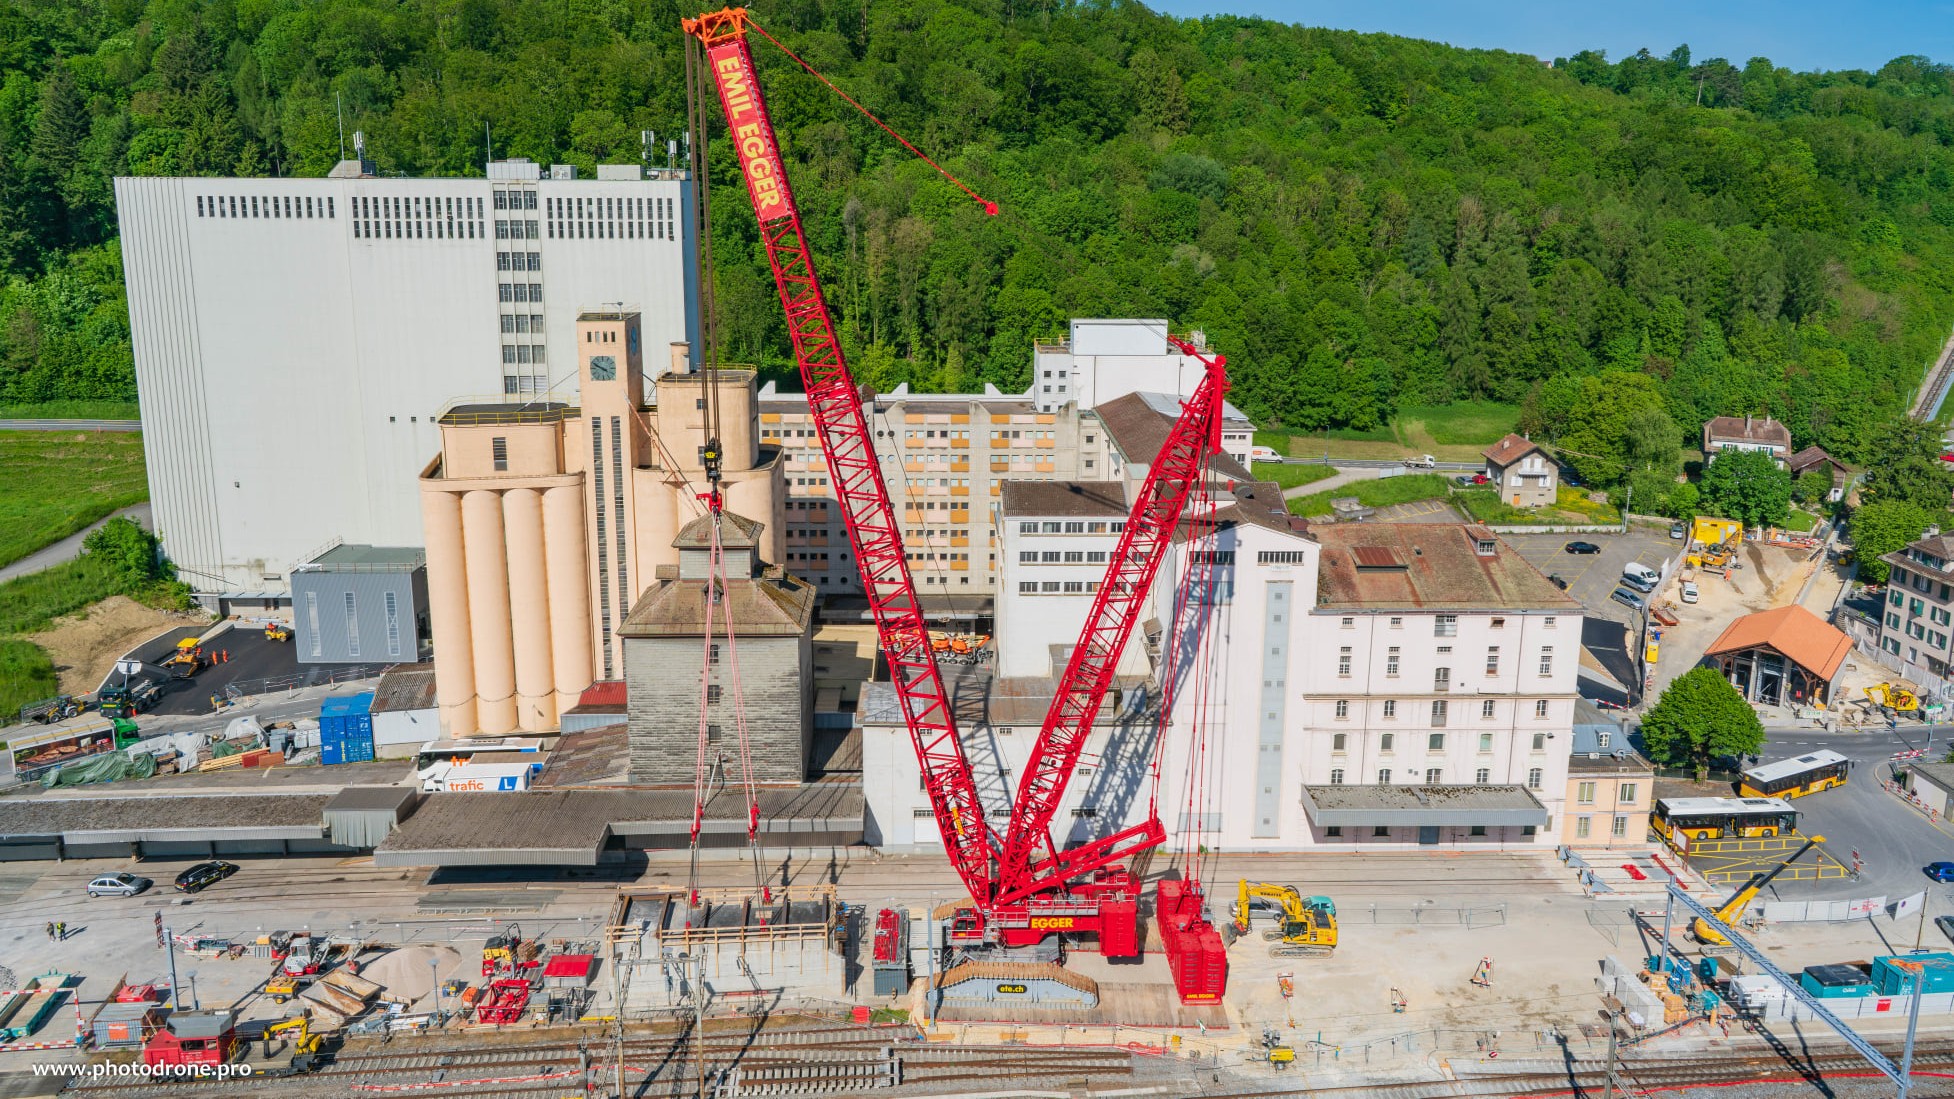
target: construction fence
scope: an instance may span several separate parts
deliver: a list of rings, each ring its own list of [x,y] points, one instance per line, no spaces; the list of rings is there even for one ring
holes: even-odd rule
[[[1754,910],[1754,917],[1758,923],[1844,922],[1870,918],[1885,911],[1888,899],[1882,895],[1874,897],[1826,901],[1772,901],[1763,904]]]

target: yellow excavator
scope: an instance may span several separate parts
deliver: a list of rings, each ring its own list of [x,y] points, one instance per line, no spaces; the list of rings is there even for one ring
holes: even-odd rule
[[[1756,873],[1748,882],[1733,893],[1713,914],[1726,926],[1734,926],[1754,899],[1771,881],[1812,848],[1824,842],[1824,837],[1815,835],[1809,838],[1805,844],[1770,870]],[[1699,917],[1692,921],[1690,929],[1692,937],[1699,943],[1714,946],[1729,946],[1728,938],[1710,926],[1708,922]]]
[[[262,1032],[268,1057],[273,1037],[295,1031],[289,1039],[294,1056],[308,1056],[318,1051],[325,1035],[311,1033],[309,1027],[309,1016],[303,1013],[270,1025]]]
[[[1277,927],[1264,933],[1265,938],[1277,944],[1270,949],[1270,957],[1319,957],[1331,954],[1337,944],[1338,936],[1334,902],[1327,896],[1303,897],[1294,886],[1252,882],[1240,880],[1238,901],[1234,908],[1234,927],[1238,936],[1248,934],[1254,902],[1260,901],[1272,903],[1276,910]]]

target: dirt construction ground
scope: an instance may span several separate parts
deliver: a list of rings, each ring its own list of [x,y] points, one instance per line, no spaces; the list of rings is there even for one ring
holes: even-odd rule
[[[208,620],[206,615],[169,613],[144,606],[118,594],[91,606],[78,613],[57,619],[49,629],[26,638],[47,651],[58,673],[61,692],[74,695],[89,694],[97,689],[122,655],[149,638],[178,627]]]

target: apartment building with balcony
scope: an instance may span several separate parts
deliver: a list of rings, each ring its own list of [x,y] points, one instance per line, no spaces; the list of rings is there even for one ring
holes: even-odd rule
[[[1933,529],[1901,550],[1881,556],[1890,569],[1879,634],[1879,647],[1886,653],[1904,663],[1908,676],[1929,677],[1940,686],[1953,679],[1954,649],[1950,649],[1950,638],[1954,638],[1954,538]]]

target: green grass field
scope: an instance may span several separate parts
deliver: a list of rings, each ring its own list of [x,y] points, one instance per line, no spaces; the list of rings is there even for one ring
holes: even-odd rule
[[[1454,495],[1470,517],[1480,522],[1503,525],[1550,525],[1604,523],[1619,523],[1621,518],[1619,511],[1610,504],[1596,503],[1588,499],[1585,490],[1564,485],[1558,485],[1555,506],[1532,509],[1516,508],[1501,500],[1493,488],[1464,489]]]
[[[71,534],[110,513],[148,498],[140,433],[30,432],[0,432],[0,469],[5,471],[5,490],[0,493],[0,565],[8,564]]]
[[[134,420],[140,419],[136,402],[93,400],[64,400],[50,402],[15,404],[0,403],[0,419],[79,419]]]
[[[1482,449],[1517,428],[1519,407],[1485,400],[1433,406],[1405,406],[1389,424],[1365,431],[1347,428],[1308,433],[1257,430],[1255,442],[1294,457],[1394,458],[1416,453],[1431,453],[1446,461],[1477,461]]]
[[[1487,401],[1469,401],[1437,406],[1410,406],[1400,409],[1395,421],[1401,439],[1409,443],[1415,439],[1420,427],[1436,444],[1445,446],[1462,445],[1486,447],[1515,430],[1519,416],[1519,406]]]
[[[0,584],[0,636],[33,632],[45,628],[54,618],[73,612],[125,589],[123,581],[106,565],[86,556]]]
[[[46,652],[32,643],[20,640],[0,638],[0,725],[11,724],[22,706],[58,694],[58,676]]]
[[[1332,514],[1331,497],[1354,496],[1367,507],[1379,507],[1447,497],[1450,487],[1449,479],[1439,474],[1424,473],[1403,475],[1362,482],[1329,492],[1310,494],[1288,501],[1290,512],[1307,518]]]
[[[1256,462],[1252,464],[1251,471],[1258,479],[1272,482],[1283,488],[1288,489],[1326,479],[1336,474],[1335,469],[1327,465],[1311,464],[1306,465]]]

